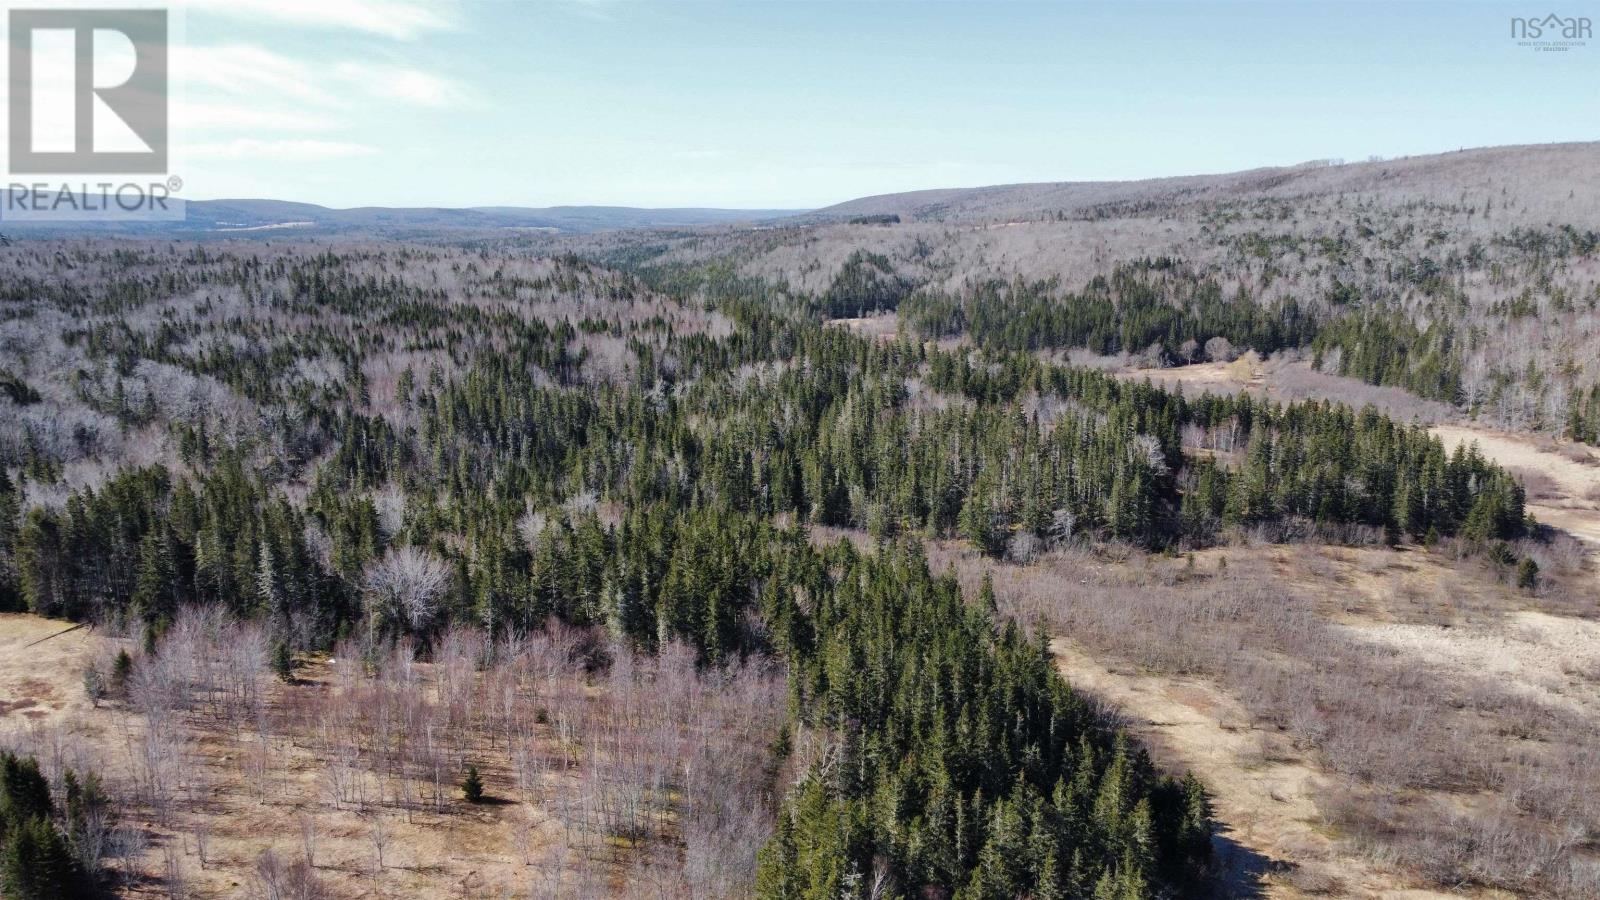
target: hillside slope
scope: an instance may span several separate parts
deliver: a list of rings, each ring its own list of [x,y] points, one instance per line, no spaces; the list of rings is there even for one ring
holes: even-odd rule
[[[1211,359],[1204,347],[1214,338],[1219,352],[1299,350],[1323,370],[1439,400],[1488,425],[1600,442],[1600,369],[1586,363],[1600,353],[1600,142],[1479,149],[1385,161],[1315,165],[1131,182],[1030,184],[864,197],[763,229],[726,229],[690,237],[657,234],[648,246],[619,237],[573,239],[578,251],[618,265],[656,267],[727,265],[840,319],[895,313],[880,331],[920,339],[961,339],[981,348],[1111,357],[1114,363],[1161,367]]]
[[[1569,224],[1600,222],[1600,142],[1499,147],[1349,164],[1311,163],[1238,172],[1129,181],[1031,183],[922,191],[864,197],[818,210],[804,218],[820,221],[871,215],[900,215],[902,219],[949,222],[1026,221],[1052,217],[1091,218],[1169,211],[1192,204],[1268,198],[1283,199],[1340,194],[1381,194],[1385,202],[1454,201],[1465,195],[1513,194],[1532,219],[1559,211]]]

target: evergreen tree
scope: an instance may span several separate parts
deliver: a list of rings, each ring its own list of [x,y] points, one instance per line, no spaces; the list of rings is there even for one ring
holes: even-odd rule
[[[1516,575],[1516,584],[1519,589],[1530,591],[1537,587],[1539,578],[1539,568],[1536,562],[1530,557],[1524,557],[1518,565]]]
[[[469,803],[478,804],[484,799],[484,785],[476,765],[469,765],[461,785],[464,799]]]
[[[279,640],[274,643],[271,664],[275,674],[283,683],[294,683],[296,664],[287,641]]]

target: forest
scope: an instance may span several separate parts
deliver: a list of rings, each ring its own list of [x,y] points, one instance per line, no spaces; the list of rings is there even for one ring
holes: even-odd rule
[[[107,666],[105,696],[154,716],[198,701],[151,700],[155,675],[194,657],[205,614],[250,627],[257,668],[328,654],[382,674],[393,660],[462,658],[486,680],[520,657],[489,648],[582,634],[561,663],[596,690],[637,676],[638,659],[687,657],[713,693],[758,671],[778,680],[786,704],[760,734],[745,798],[760,816],[706,845],[681,768],[658,775],[641,803],[673,809],[650,829],[604,825],[602,839],[633,841],[695,894],[770,898],[1207,896],[1211,876],[1211,799],[1195,777],[1157,771],[1142,748],[1056,673],[1042,623],[1005,615],[988,583],[974,593],[928,563],[924,541],[963,540],[989,558],[1028,562],[1049,549],[1115,545],[1172,557],[1215,546],[1244,531],[1429,546],[1448,538],[1492,556],[1533,532],[1521,483],[1472,448],[1450,450],[1419,426],[1321,400],[1280,404],[1245,395],[1194,395],[1043,360],[1033,349],[1086,344],[1107,352],[1161,343],[1194,360],[1227,342],[1266,349],[1327,339],[1292,303],[1263,306],[1160,259],[1126,266],[1063,302],[1049,285],[986,283],[958,300],[908,289],[881,259],[858,254],[821,295],[780,290],[717,265],[637,265],[628,273],[579,256],[500,247],[39,242],[6,248],[0,345],[0,608],[84,622],[129,638],[137,651]],[[45,787],[23,759],[6,756],[5,857],[63,856],[87,788]],[[858,336],[826,320],[897,307],[913,328],[893,342]],[[30,878],[92,878],[98,861],[89,853],[4,878],[15,896],[43,896]],[[488,745],[512,767],[544,722]],[[695,883],[707,846],[724,847],[731,873]],[[441,764],[397,753],[393,765],[414,777]],[[162,802],[150,790],[127,801],[130,813]],[[968,330],[972,347],[923,339]],[[864,535],[870,547],[825,538],[840,530]]]
[[[861,198],[806,227],[656,236],[648,242],[593,238],[575,242],[625,266],[717,266],[814,303],[834,319],[881,318],[885,328],[988,350],[1028,350],[1051,357],[1155,369],[1228,361],[1251,349],[1263,358],[1288,351],[1312,360],[1317,370],[1446,402],[1463,417],[1488,426],[1586,442],[1595,429],[1594,392],[1600,373],[1589,362],[1600,347],[1600,293],[1595,196],[1583,174],[1594,168],[1595,144],[1497,148],[1362,163],[1314,164],[1171,181],[1006,185],[957,191],[942,201],[916,194]]]

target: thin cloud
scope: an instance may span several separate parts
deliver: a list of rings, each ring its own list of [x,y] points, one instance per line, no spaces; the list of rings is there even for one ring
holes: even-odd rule
[[[336,124],[331,118],[299,109],[286,109],[258,106],[242,102],[204,101],[177,101],[172,108],[173,120],[183,129],[226,129],[240,131],[317,132],[331,130]]]
[[[334,67],[333,76],[376,97],[394,100],[413,105],[435,108],[466,103],[469,98],[468,92],[455,82],[428,71],[409,67],[367,63],[345,62]]]
[[[455,4],[444,2],[416,2],[411,0],[188,0],[187,7],[192,11],[238,18],[254,24],[264,20],[295,26],[357,31],[403,41],[411,41],[428,32],[455,29],[458,24]]]
[[[338,104],[338,97],[321,86],[315,66],[254,45],[182,46],[175,53],[179,76],[191,87],[213,88],[236,96],[332,106]]]
[[[240,138],[227,141],[198,143],[185,148],[188,156],[197,159],[226,159],[230,160],[260,158],[296,161],[308,161],[370,156],[379,152],[377,147],[353,142],[298,139],[269,139]]]
[[[190,114],[183,120],[187,126],[294,131],[319,130],[329,126],[328,113],[356,106],[358,97],[393,101],[407,105],[435,108],[470,103],[470,93],[454,81],[417,67],[360,62],[343,62],[331,66],[294,58],[252,44],[182,47],[175,52],[177,72],[188,90]]]

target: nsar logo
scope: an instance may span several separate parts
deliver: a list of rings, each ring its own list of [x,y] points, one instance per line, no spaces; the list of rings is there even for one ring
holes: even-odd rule
[[[1553,13],[1543,17],[1513,17],[1510,21],[1512,39],[1517,40],[1520,45],[1543,51],[1565,51],[1585,46],[1587,40],[1592,38],[1592,20],[1586,17],[1564,17]]]

